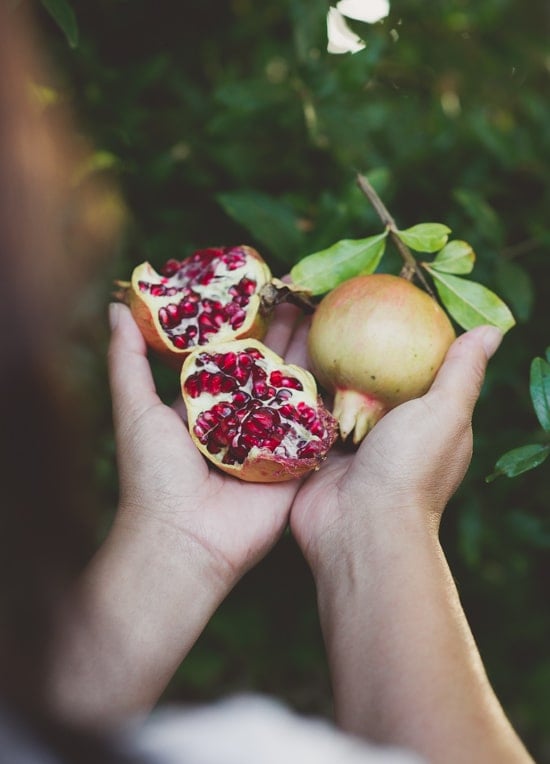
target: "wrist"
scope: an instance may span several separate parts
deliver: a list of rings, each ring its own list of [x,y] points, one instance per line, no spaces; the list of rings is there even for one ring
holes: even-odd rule
[[[222,554],[209,546],[190,531],[182,527],[169,517],[164,518],[153,512],[125,504],[120,504],[116,517],[107,539],[107,545],[122,546],[131,549],[137,558],[143,558],[143,563],[170,572],[170,578],[182,578],[187,582],[195,579],[201,582],[203,588],[211,592],[213,597],[223,599],[236,583],[240,575]]]
[[[307,556],[317,588],[342,588],[348,590],[358,585],[365,576],[371,577],[372,572],[397,564],[401,565],[415,555],[441,555],[441,549],[438,536],[440,515],[428,512],[419,503],[411,502],[407,504],[368,504],[355,510],[348,505],[334,516],[338,517],[326,532],[309,547]]]

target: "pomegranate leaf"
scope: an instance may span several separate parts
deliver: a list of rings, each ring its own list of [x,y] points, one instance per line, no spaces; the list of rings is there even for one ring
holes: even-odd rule
[[[295,256],[301,249],[303,245],[303,235],[299,229],[297,217],[292,207],[281,200],[263,193],[244,190],[217,194],[216,198],[227,214],[251,233],[254,238],[264,246],[276,258],[282,263],[289,264],[295,261]]]
[[[75,14],[70,4],[65,0],[41,0],[42,5],[54,20],[65,36],[71,48],[77,48],[79,33]]]
[[[550,453],[550,445],[538,444],[532,444],[513,449],[499,458],[495,465],[495,471],[490,475],[486,477],[486,482],[491,482],[501,475],[505,475],[510,478],[515,477],[542,464],[546,459]]]
[[[476,256],[471,246],[467,242],[459,240],[454,240],[447,243],[438,253],[435,258],[430,264],[433,268],[441,272],[462,275],[469,274],[472,270],[474,266]]]
[[[515,325],[515,320],[508,306],[493,292],[486,287],[478,283],[445,273],[440,273],[427,264],[422,264],[433,278],[439,296],[445,307],[457,323],[467,330],[483,324],[491,324],[499,328],[502,332],[506,332]]]
[[[532,278],[525,268],[515,262],[501,259],[497,262],[495,273],[495,282],[503,296],[510,304],[517,319],[521,322],[526,322],[530,318],[534,304],[535,292]]]
[[[375,271],[384,253],[387,230],[380,234],[358,240],[342,240],[324,250],[305,256],[293,267],[290,273],[293,285],[308,291],[313,295],[319,295],[327,293],[343,282],[357,275],[371,274]]]
[[[550,363],[542,358],[535,358],[532,362],[530,372],[530,393],[536,415],[541,425],[546,432],[550,432]]]
[[[437,223],[422,223],[401,231],[396,231],[397,235],[402,242],[415,251],[427,253],[437,252],[444,247],[448,239],[448,234],[452,231],[446,225]]]

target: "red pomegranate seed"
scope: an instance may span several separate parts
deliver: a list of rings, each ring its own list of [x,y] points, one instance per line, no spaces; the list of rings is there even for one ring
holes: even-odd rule
[[[187,299],[180,302],[179,307],[180,316],[183,318],[188,318],[196,316],[198,312],[198,307],[197,302]]]
[[[285,404],[279,408],[278,411],[280,415],[290,419],[297,419],[297,413],[296,409],[293,405],[289,404]]]
[[[241,327],[244,322],[246,318],[246,312],[241,309],[233,315],[230,319],[230,324],[233,329],[237,329]]]
[[[242,391],[238,391],[233,397],[233,403],[239,408],[243,406],[250,400],[250,396],[246,392]]]
[[[244,277],[238,282],[237,288],[240,294],[246,296],[251,296],[254,292],[256,287],[256,283],[254,280]]]
[[[237,354],[234,352],[230,352],[223,354],[216,354],[216,361],[220,369],[227,372],[232,373],[236,369],[237,363]]]
[[[189,341],[187,331],[185,335],[176,335],[171,337],[171,340],[174,346],[179,349],[186,349],[189,345]]]
[[[326,434],[326,430],[324,426],[320,420],[317,420],[310,425],[310,430],[312,434],[320,438],[324,438]]]
[[[310,441],[304,446],[298,450],[298,456],[302,458],[315,457],[322,449],[322,445],[321,441]]]
[[[164,265],[161,270],[161,273],[165,276],[169,277],[174,275],[179,269],[181,265],[181,263],[175,259],[169,259]]]
[[[152,285],[150,289],[150,294],[153,296],[164,296],[166,293],[166,289],[164,286],[160,285],[156,284],[158,285]]]
[[[255,396],[263,400],[269,397],[269,389],[267,384],[262,380],[254,383],[252,388]]]
[[[146,282],[142,281],[138,281],[138,286],[140,290],[140,291],[144,292],[148,291],[149,287],[149,284]]]
[[[196,373],[186,379],[185,384],[185,391],[189,394],[191,398],[197,398],[201,394],[203,390],[199,382],[199,375]]]

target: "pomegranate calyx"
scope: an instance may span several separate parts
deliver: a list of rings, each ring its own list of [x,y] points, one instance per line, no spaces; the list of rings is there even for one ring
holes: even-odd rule
[[[300,289],[292,284],[288,284],[276,278],[272,278],[260,291],[260,313],[265,316],[270,315],[276,306],[286,302],[295,305],[300,308],[307,314],[313,313],[317,307],[311,300],[311,293],[305,290]]]
[[[388,408],[383,402],[372,396],[351,390],[337,389],[334,399],[333,416],[338,420],[341,439],[345,441],[349,435],[353,433],[353,442],[356,446],[382,417],[387,412]]]

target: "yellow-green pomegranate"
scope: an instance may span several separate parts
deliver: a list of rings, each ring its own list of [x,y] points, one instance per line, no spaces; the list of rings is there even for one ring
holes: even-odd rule
[[[334,395],[334,416],[338,420],[342,439],[353,433],[353,442],[358,443],[385,413],[399,404],[422,395],[428,390],[455,336],[453,328],[446,314],[432,297],[403,278],[386,274],[375,274],[351,278],[329,293],[321,302],[314,315],[308,341],[311,368],[322,386]]]

